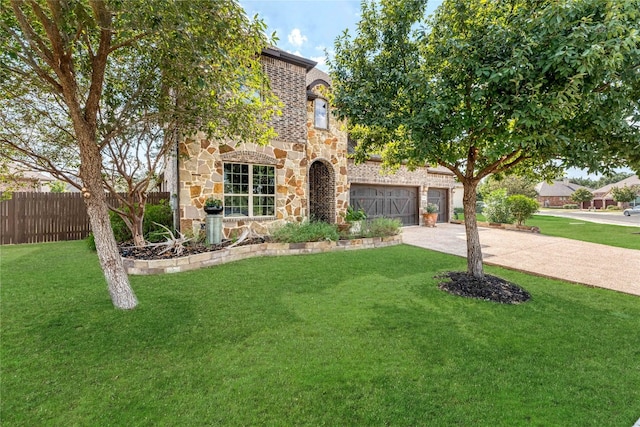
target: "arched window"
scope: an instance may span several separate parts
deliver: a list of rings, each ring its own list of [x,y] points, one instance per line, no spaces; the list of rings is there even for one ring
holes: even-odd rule
[[[328,129],[328,102],[321,98],[316,98],[314,101],[314,127],[322,129]]]

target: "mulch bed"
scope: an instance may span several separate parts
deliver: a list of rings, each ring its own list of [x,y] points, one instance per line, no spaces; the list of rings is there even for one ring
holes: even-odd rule
[[[166,249],[166,246],[136,247],[130,242],[126,242],[119,245],[119,250],[122,257],[126,258],[142,260],[153,260],[168,259],[193,255],[201,253],[217,251],[229,246],[235,242],[231,240],[226,240],[219,244],[208,246],[202,243],[190,244],[185,245],[181,254],[177,254],[174,249],[161,254],[161,252]],[[262,238],[247,239],[236,246],[243,246],[264,243],[268,239]]]
[[[525,302],[531,298],[530,294],[519,286],[498,277],[485,274],[484,279],[478,279],[464,272],[448,272],[435,278],[449,280],[439,283],[439,288],[454,295],[491,301],[508,304],[517,304]]]

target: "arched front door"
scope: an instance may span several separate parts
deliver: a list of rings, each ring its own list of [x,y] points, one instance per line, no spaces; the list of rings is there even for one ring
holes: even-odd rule
[[[331,223],[335,223],[335,188],[333,168],[332,168],[322,161],[316,161],[310,165],[309,174],[309,199],[310,219]]]

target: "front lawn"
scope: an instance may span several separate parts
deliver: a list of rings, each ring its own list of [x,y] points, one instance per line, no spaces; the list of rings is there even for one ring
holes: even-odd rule
[[[565,218],[542,215],[534,215],[534,217],[525,223],[529,226],[536,226],[540,228],[541,234],[572,239],[630,249],[640,249],[640,227],[634,227],[595,223],[569,218]]]
[[[134,426],[214,425],[499,426],[532,425],[632,426],[640,415],[640,305],[638,297],[549,280],[493,267],[487,271],[519,284],[532,294],[532,300],[522,305],[505,305],[456,297],[437,289],[436,273],[465,268],[465,259],[408,246],[301,256],[253,259],[202,270],[171,275],[130,277],[141,306],[130,312],[113,310],[95,256],[81,241],[1,247],[1,425],[36,426],[103,425]]]
[[[640,249],[640,227],[634,227],[595,223],[569,218],[556,217],[544,215],[534,215],[532,218],[526,221],[525,225],[540,227],[540,234],[571,239],[629,249]],[[477,214],[477,221],[486,221],[485,217],[481,214]],[[464,215],[459,215],[461,221],[464,221]]]

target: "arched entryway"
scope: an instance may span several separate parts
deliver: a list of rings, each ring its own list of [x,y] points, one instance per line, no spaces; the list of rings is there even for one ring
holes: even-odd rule
[[[322,160],[318,160],[311,164],[309,171],[309,211],[311,219],[331,223],[335,223],[335,181],[333,168]]]

